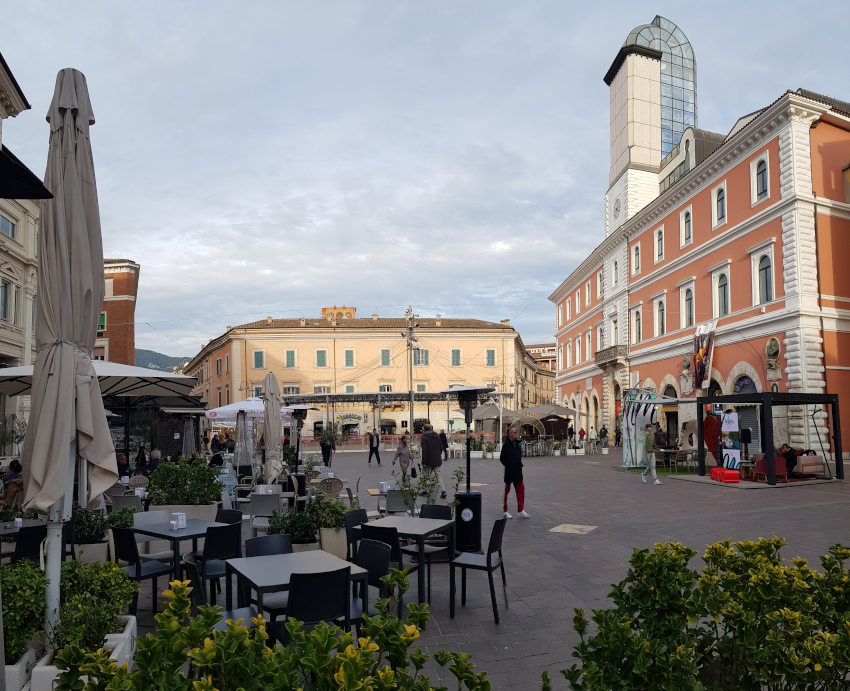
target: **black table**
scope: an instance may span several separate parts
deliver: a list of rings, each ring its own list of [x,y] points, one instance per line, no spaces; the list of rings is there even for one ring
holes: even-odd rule
[[[236,574],[241,584],[246,584],[257,592],[257,611],[263,613],[263,597],[265,593],[288,590],[292,573],[322,573],[350,567],[351,580],[363,582],[363,611],[368,612],[368,571],[321,550],[311,550],[286,554],[229,559],[225,561],[227,573],[226,584],[226,605],[228,610],[233,609],[231,574]],[[239,587],[240,606],[247,606],[241,596],[244,588]]]
[[[448,534],[448,553],[450,561],[454,559],[456,538],[455,533],[455,522],[451,520],[432,519],[398,516],[391,516],[368,522],[369,526],[396,528],[400,537],[416,540],[418,547],[418,601],[420,605],[426,602],[425,560],[425,539],[436,534]]]
[[[13,521],[0,524],[0,536],[12,536],[17,534],[21,527],[30,527],[42,525],[47,525],[38,519],[24,519],[21,526],[16,526]]]
[[[173,553],[174,579],[179,580],[180,576],[180,562],[179,545],[181,541],[191,539],[193,543],[193,551],[197,551],[197,540],[205,536],[207,528],[224,526],[228,524],[197,519],[187,519],[186,529],[172,530],[168,522],[141,526],[133,528],[134,532],[162,539],[171,542]]]

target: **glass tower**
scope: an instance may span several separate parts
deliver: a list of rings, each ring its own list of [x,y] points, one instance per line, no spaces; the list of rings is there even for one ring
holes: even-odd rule
[[[696,78],[696,63],[692,47],[686,36],[675,24],[657,15],[652,23],[635,27],[629,35],[623,46],[640,46],[661,52],[661,153],[662,159],[678,144],[685,128],[689,126],[697,127]]]

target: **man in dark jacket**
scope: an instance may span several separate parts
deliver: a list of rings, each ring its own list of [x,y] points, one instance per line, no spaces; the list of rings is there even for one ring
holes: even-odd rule
[[[436,476],[437,488],[441,493],[441,498],[446,498],[447,494],[441,476],[442,454],[442,444],[438,435],[434,432],[431,424],[425,424],[423,434],[420,442],[422,463],[426,473],[432,473]]]
[[[377,465],[380,466],[381,462],[379,451],[380,440],[380,436],[374,427],[372,431],[368,435],[368,445],[369,449],[368,464],[371,464],[371,459],[373,455],[376,457]]]
[[[523,468],[521,446],[517,438],[517,430],[512,425],[508,430],[507,438],[501,449],[500,462],[505,467],[504,476],[505,489],[504,496],[504,518],[513,518],[508,511],[508,500],[511,484],[513,484],[516,492],[519,515],[524,518],[530,518],[529,514],[524,509],[525,492],[522,469]]]
[[[447,438],[445,431],[442,428],[439,434],[439,438],[441,443],[443,454],[443,460],[448,461],[448,450],[449,446]]]

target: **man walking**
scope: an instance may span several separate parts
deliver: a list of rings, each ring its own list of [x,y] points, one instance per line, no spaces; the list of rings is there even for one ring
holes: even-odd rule
[[[431,424],[425,424],[423,433],[420,443],[422,463],[425,472],[429,474],[434,474],[436,478],[436,487],[440,494],[441,498],[445,499],[447,496],[446,490],[442,480],[441,472],[442,458],[442,445],[439,437]]]
[[[379,452],[380,436],[375,428],[373,428],[372,432],[368,434],[368,443],[369,449],[368,464],[371,464],[371,459],[373,455],[376,457],[377,465],[381,467],[381,461]]]
[[[444,429],[441,429],[439,435],[440,440],[443,452],[443,460],[446,461],[448,460],[448,448],[449,446],[446,434]]]
[[[651,424],[647,424],[644,445],[644,460],[646,464],[646,468],[641,475],[642,481],[646,484],[646,473],[651,470],[655,485],[661,484],[656,475],[656,462],[654,450],[655,448],[655,438],[653,433]]]
[[[500,462],[505,468],[504,477],[505,488],[503,509],[505,518],[513,518],[508,511],[508,500],[511,484],[515,487],[517,498],[517,506],[520,517],[529,518],[529,514],[524,509],[525,493],[522,470],[523,466],[521,458],[522,456],[520,443],[517,439],[517,432],[516,427],[512,426],[508,428],[507,438],[501,449]]]

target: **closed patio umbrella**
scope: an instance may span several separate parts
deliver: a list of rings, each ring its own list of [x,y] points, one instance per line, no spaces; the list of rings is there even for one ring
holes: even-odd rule
[[[182,443],[182,456],[189,459],[195,451],[197,451],[195,443],[194,423],[192,418],[188,416],[184,418],[184,425]]]
[[[89,131],[94,120],[84,75],[72,68],[59,71],[47,119],[51,127],[45,185],[55,197],[41,203],[38,243],[39,260],[36,333],[37,352],[33,371],[30,418],[22,455],[26,510],[48,513],[47,598],[46,606],[48,630],[56,623],[59,603],[59,568],[61,559],[63,519],[70,518],[75,454],[85,460],[81,482],[88,480],[89,498],[98,496],[118,480],[117,465],[98,382],[91,360],[105,290],[101,230]]]
[[[267,484],[273,482],[282,471],[282,426],[280,410],[280,392],[276,376],[271,371],[266,377],[263,384],[263,396],[265,413],[263,433],[265,444],[265,464],[263,469],[264,479]]]

